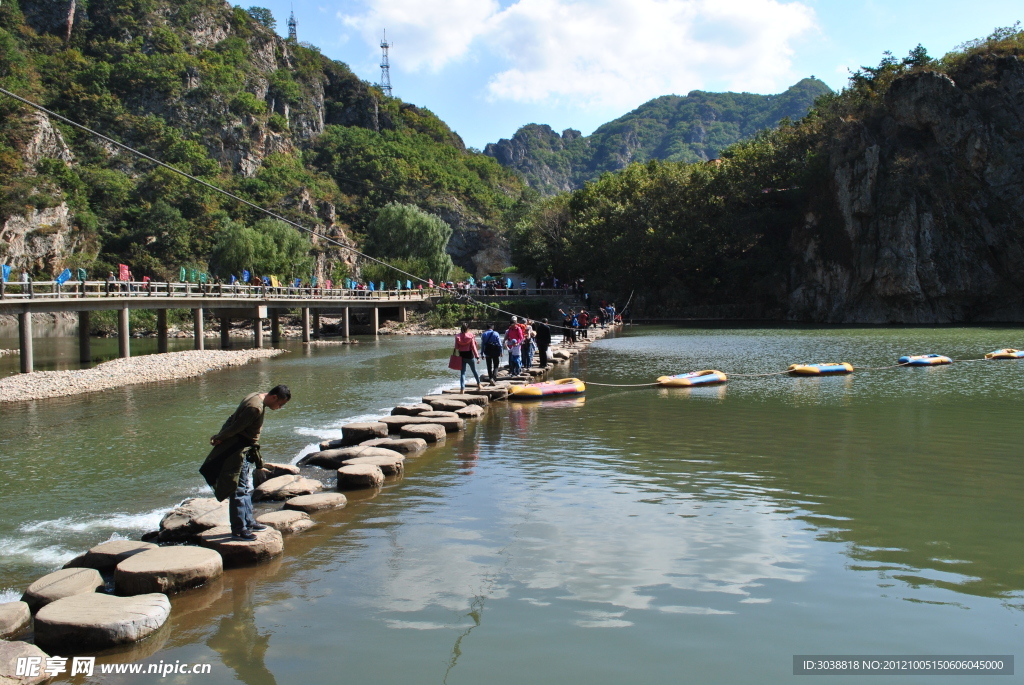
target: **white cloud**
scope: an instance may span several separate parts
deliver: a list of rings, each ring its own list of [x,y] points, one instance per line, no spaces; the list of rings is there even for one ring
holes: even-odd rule
[[[372,45],[383,26],[401,43],[402,69],[436,71],[468,55],[497,60],[486,90],[489,99],[531,102],[570,100],[578,106],[625,106],[667,93],[681,93],[710,84],[735,90],[773,92],[791,83],[792,43],[815,26],[814,11],[804,3],[768,0],[516,0],[504,9],[494,0],[370,0],[364,15],[345,18],[347,23],[361,30]]]

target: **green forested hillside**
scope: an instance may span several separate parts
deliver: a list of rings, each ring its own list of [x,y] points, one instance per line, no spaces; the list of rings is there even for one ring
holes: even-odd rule
[[[470,268],[475,236],[501,228],[506,214],[515,211],[525,189],[517,177],[486,156],[466,150],[460,138],[431,112],[389,97],[353,75],[346,65],[325,58],[314,46],[286,41],[274,34],[271,13],[255,8],[244,10],[217,0],[5,0],[0,6],[0,85],[315,229],[318,235],[358,244],[379,208],[390,202],[409,203],[444,218],[471,248],[457,258]],[[63,124],[48,121],[0,96],[0,261],[47,276],[67,265],[102,275],[121,261],[131,265],[136,276],[169,277],[182,265],[207,269],[219,235],[255,224],[260,215]],[[309,246],[313,272],[280,276],[339,276],[356,267],[351,255],[314,237]]]
[[[520,171],[531,186],[545,194],[579,188],[588,180],[594,180],[604,172],[620,170],[632,162],[642,162],[652,159],[683,162],[698,162],[718,157],[721,150],[762,130],[773,127],[785,119],[800,119],[811,109],[816,98],[832,92],[823,82],[809,77],[777,95],[760,95],[748,93],[711,93],[695,90],[684,96],[668,95],[651,100],[633,111],[596,129],[592,135],[584,137],[571,128],[560,135],[547,126],[532,124],[520,128],[512,139],[488,145],[484,152],[505,165]]]

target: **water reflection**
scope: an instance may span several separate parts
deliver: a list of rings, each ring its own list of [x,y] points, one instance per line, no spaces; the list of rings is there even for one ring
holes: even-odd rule
[[[258,602],[255,596],[258,583],[253,579],[237,573],[233,579],[231,594],[231,611],[220,619],[216,632],[206,640],[206,645],[220,655],[222,664],[234,671],[236,679],[249,685],[276,685],[276,679],[264,663],[272,634],[267,631],[261,632],[257,626],[256,609]]]

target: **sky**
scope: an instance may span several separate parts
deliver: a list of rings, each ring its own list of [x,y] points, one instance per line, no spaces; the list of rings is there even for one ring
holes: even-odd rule
[[[299,40],[317,46],[326,56],[347,63],[359,77],[374,84],[380,81],[381,40],[386,29],[390,50],[390,75],[395,97],[433,111],[476,149],[510,136],[527,123],[549,124],[558,131],[571,127],[586,134],[655,97],[698,90],[779,93],[802,78],[814,75],[836,90],[846,85],[850,69],[878,64],[887,49],[900,58],[920,43],[934,56],[941,56],[962,43],[1024,19],[1024,6],[1017,0],[775,0],[343,0],[254,0],[274,13],[278,32],[286,36],[288,14],[294,10]]]

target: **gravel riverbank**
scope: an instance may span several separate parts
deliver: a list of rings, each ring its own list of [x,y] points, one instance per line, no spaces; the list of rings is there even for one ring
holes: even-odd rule
[[[245,350],[196,350],[140,356],[126,359],[118,359],[100,364],[90,369],[67,371],[51,371],[17,375],[0,379],[0,403],[33,400],[68,396],[142,383],[189,378],[226,367],[242,365],[255,360],[273,357],[286,351],[278,349],[249,349]]]

